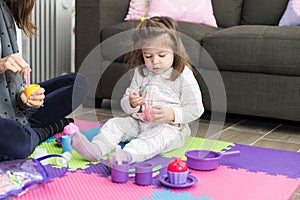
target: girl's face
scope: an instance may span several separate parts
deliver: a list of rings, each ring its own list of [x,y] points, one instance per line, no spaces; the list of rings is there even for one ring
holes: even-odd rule
[[[165,44],[161,43],[165,43],[160,40],[156,40],[146,45],[142,48],[142,52],[144,61],[148,70],[156,74],[162,74],[167,71],[171,68],[173,67],[174,55],[172,48]]]

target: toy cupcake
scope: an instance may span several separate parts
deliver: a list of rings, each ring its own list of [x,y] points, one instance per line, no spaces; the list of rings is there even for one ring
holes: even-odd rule
[[[179,158],[175,158],[175,159],[170,162],[169,162],[167,170],[168,177],[168,181],[172,184],[180,185],[181,184],[185,184],[187,180],[187,178],[189,174],[188,166],[186,162],[187,161],[182,160]]]

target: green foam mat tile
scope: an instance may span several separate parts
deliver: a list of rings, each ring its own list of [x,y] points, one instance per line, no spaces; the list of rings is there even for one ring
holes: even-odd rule
[[[72,157],[70,161],[69,162],[69,170],[74,171],[78,169],[86,169],[88,166],[88,164],[95,164],[99,162],[91,162],[86,160],[79,154],[74,150],[72,150]],[[61,155],[62,153],[62,148],[56,145],[55,138],[51,138],[46,141],[40,144],[37,148],[44,148],[46,149],[48,154],[56,154]],[[53,168],[54,167],[60,168],[65,166],[60,166],[56,164],[56,159],[58,158],[51,158],[47,160],[49,160],[49,164],[52,164]],[[35,153],[34,151],[29,157],[32,157]]]
[[[180,158],[185,160],[186,159],[185,154],[186,151],[191,150],[199,149],[208,150],[219,152],[223,150],[228,149],[232,146],[234,146],[234,143],[214,140],[204,139],[206,138],[191,137],[187,137],[185,143],[182,147],[176,149],[162,154],[162,156],[169,158],[174,157],[180,157]],[[99,162],[91,162],[86,160],[79,154],[74,150],[72,152],[72,157],[70,161],[69,162],[69,170],[74,171],[78,169],[86,169],[88,166],[88,164],[96,164]],[[44,142],[37,147],[38,148],[44,148],[46,149],[48,154],[56,154],[60,155],[62,154],[61,149],[62,151],[61,147],[58,147],[55,141],[55,138],[53,137]],[[59,168],[63,167],[56,164],[56,159],[58,158],[50,158],[49,160],[49,164],[51,164],[55,167]],[[107,156],[103,156],[103,160],[107,158]],[[33,152],[33,154],[29,157],[33,156],[35,152]]]
[[[230,147],[234,146],[234,143],[222,141],[212,140],[203,138],[193,137],[187,137],[185,143],[182,147],[176,149],[162,154],[165,157],[169,157],[167,158],[174,157],[179,157],[182,159],[186,159],[185,154],[186,151],[191,150],[201,149],[202,150],[210,150],[218,152],[220,152],[223,150],[230,149]]]

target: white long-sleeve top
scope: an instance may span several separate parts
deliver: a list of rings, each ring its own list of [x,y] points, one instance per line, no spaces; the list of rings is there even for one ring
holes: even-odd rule
[[[199,86],[196,79],[193,74],[192,70],[187,67],[186,66],[184,70],[178,77],[175,81],[168,80],[173,69],[173,68],[160,75],[155,74],[144,67],[143,70],[135,69],[133,78],[129,87],[126,91],[121,100],[121,107],[127,114],[131,115],[139,111],[140,107],[132,108],[130,104],[129,97],[133,92],[137,92],[141,90],[146,103],[146,106],[159,105],[172,108],[174,112],[175,117],[174,124],[187,124],[199,118],[203,114],[204,110],[202,101],[202,97]]]

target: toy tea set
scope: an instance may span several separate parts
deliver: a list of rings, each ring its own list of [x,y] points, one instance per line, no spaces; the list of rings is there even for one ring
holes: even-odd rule
[[[176,158],[169,162],[167,168],[167,174],[160,176],[159,180],[161,184],[167,187],[176,188],[184,188],[189,187],[197,183],[198,179],[192,175],[189,169],[204,171],[208,171],[213,170],[219,167],[220,163],[220,158],[223,157],[236,156],[240,155],[240,151],[232,151],[221,153],[212,151],[204,150],[190,150],[185,153],[187,159],[186,161]],[[159,174],[158,170],[162,167],[161,165],[154,167],[151,163],[147,162],[136,163],[135,169],[131,170],[128,162],[124,161],[120,157],[116,156],[116,160],[112,163],[111,168],[111,181],[118,183],[123,183],[128,181],[130,177],[135,177],[135,183],[138,185],[148,185],[152,184],[153,177],[157,176]],[[134,175],[130,174],[130,172],[134,172]],[[118,156],[118,149],[116,152]]]

